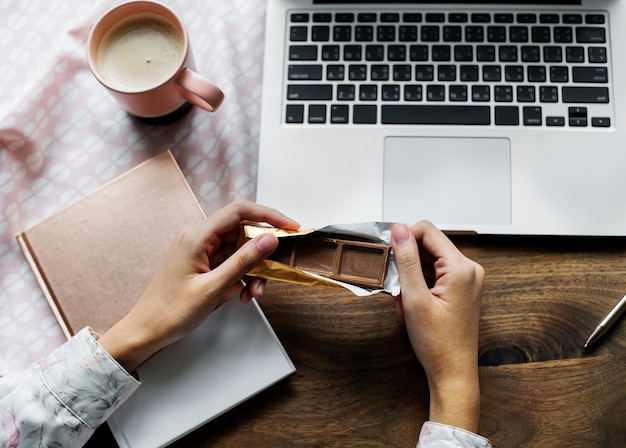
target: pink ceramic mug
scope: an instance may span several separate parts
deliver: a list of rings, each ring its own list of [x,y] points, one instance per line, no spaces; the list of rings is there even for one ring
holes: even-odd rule
[[[130,114],[145,122],[154,123],[166,123],[177,119],[189,110],[192,104],[209,111],[217,110],[223,99],[223,92],[214,84],[193,71],[193,62],[188,35],[181,21],[175,13],[162,4],[150,1],[133,1],[116,6],[103,15],[92,28],[88,40],[88,59],[91,71],[95,76]]]

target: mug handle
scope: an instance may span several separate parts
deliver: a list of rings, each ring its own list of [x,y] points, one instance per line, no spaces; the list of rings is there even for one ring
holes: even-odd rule
[[[182,96],[188,101],[203,109],[212,112],[218,108],[224,99],[224,93],[214,84],[187,67],[179,78],[178,83],[182,88]]]

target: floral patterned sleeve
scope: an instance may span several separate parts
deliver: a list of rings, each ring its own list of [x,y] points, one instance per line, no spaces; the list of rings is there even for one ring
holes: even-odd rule
[[[486,438],[465,430],[439,423],[427,421],[423,425],[421,430],[417,447],[420,448],[491,448],[491,443]]]
[[[140,383],[128,373],[97,343],[94,333],[86,327],[70,340],[47,357],[34,364],[26,371],[0,378],[0,447],[6,448],[25,447],[82,447],[100,424],[139,387]]]

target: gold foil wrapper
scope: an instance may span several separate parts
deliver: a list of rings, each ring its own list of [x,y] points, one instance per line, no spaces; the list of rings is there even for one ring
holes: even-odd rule
[[[344,236],[348,238],[339,237],[337,241],[338,245],[344,244],[340,240],[351,240],[355,244],[347,243],[347,247],[355,246],[368,247],[367,252],[379,252],[381,248],[372,249],[372,246],[381,245],[388,246],[381,253],[388,252],[379,258],[389,264],[383,274],[383,279],[374,280],[374,282],[383,282],[384,286],[365,286],[360,282],[364,281],[371,283],[372,270],[364,266],[364,276],[355,275],[362,280],[357,283],[337,277],[353,277],[344,271],[338,276],[336,271],[332,271],[334,278],[322,273],[319,269],[309,272],[296,267],[290,263],[280,262],[273,256],[265,260],[249,272],[249,276],[307,286],[311,286],[347,289],[357,296],[362,297],[382,292],[397,296],[400,292],[399,277],[393,254],[390,250],[390,233],[391,223],[371,222],[328,226],[321,229],[310,229],[294,231],[280,229],[265,225],[255,223],[242,226],[239,245],[263,233],[273,233],[280,239],[304,236],[316,232],[312,237],[322,241],[325,236],[336,234]],[[360,256],[358,251],[352,250],[352,256]],[[339,248],[341,254],[346,254],[343,250]],[[277,251],[281,250],[280,246]]]

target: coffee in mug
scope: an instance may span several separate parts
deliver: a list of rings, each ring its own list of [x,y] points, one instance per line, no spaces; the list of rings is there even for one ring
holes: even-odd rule
[[[212,112],[222,103],[223,92],[212,83],[199,75],[192,68],[193,63],[186,31],[176,14],[165,6],[152,1],[127,2],[112,9],[101,18],[91,31],[88,42],[90,68],[95,76],[132,115],[143,121],[151,123],[164,123],[173,121],[186,113],[193,104]]]

